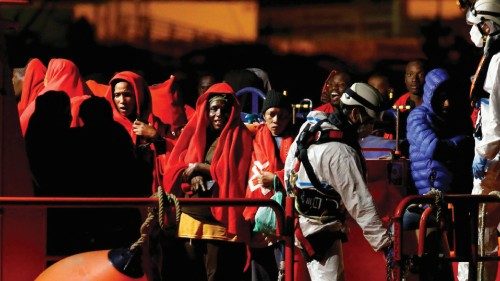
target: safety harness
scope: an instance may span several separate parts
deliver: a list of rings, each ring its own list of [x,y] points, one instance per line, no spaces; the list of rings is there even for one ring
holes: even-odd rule
[[[311,144],[318,144],[335,141],[343,142],[343,132],[335,129],[322,129],[320,125],[328,119],[324,119],[313,125],[308,123],[296,141],[297,147],[295,154],[295,161],[293,169],[290,174],[289,189],[296,197],[295,203],[295,207],[298,213],[306,217],[318,220],[324,223],[330,222],[336,220],[345,221],[345,211],[340,208],[341,202],[341,197],[332,186],[325,183],[321,183],[317,177],[307,155],[307,150]],[[296,182],[298,172],[301,162],[313,187],[297,187]]]
[[[341,196],[336,192],[334,188],[327,184],[321,183],[317,177],[307,155],[307,150],[311,144],[319,144],[333,141],[344,142],[343,133],[341,130],[333,129],[322,129],[321,124],[329,120],[325,119],[313,125],[309,123],[300,134],[296,141],[297,149],[295,153],[295,160],[293,168],[290,174],[287,188],[289,193],[292,193],[295,197],[295,208],[300,215],[326,223],[337,220],[344,222],[346,217],[345,210],[341,207]],[[319,232],[305,237],[296,219],[295,230],[295,236],[302,246],[301,251],[306,261],[314,259],[321,260],[334,242],[339,239],[343,242],[347,242],[347,236],[343,231],[327,232]],[[297,187],[296,182],[298,177],[298,173],[301,162],[313,187]]]

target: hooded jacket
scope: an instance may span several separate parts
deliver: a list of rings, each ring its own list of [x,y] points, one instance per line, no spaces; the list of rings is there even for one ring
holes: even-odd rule
[[[425,80],[423,100],[422,104],[410,112],[407,123],[407,136],[410,146],[409,152],[411,165],[411,174],[419,194],[425,194],[432,188],[445,192],[449,191],[455,176],[460,177],[459,173],[466,175],[469,171],[464,169],[470,169],[470,164],[466,164],[471,158],[473,143],[472,136],[467,134],[466,130],[459,129],[450,122],[451,118],[444,118],[435,104],[438,98],[438,90],[444,89],[450,104],[450,111],[458,112],[452,108],[455,104],[451,95],[459,95],[453,92],[453,87],[448,74],[444,69],[437,68],[427,74]],[[454,122],[461,122],[454,118]],[[459,191],[458,187],[454,191]]]

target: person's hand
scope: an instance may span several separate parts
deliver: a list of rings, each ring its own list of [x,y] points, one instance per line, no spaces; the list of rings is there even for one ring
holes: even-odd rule
[[[271,189],[271,190],[275,187],[273,186],[274,182],[274,173],[269,172],[267,171],[263,171],[259,177],[258,179],[258,183],[260,183],[264,188]]]
[[[197,164],[199,163],[189,163],[188,167],[186,168],[182,174],[181,178],[182,182],[190,183],[192,177],[197,171]]]
[[[153,139],[157,137],[157,130],[152,126],[151,125],[138,120],[135,120],[132,126],[132,130],[135,134],[139,136],[143,136],[147,138]]]
[[[204,180],[205,179],[201,176],[195,176],[190,180],[191,186],[191,191],[194,193],[201,192],[205,192],[207,189]]]
[[[479,179],[483,179],[485,175],[486,165],[487,163],[487,159],[477,154],[475,154],[474,159],[472,165],[472,169],[474,177]]]
[[[182,178],[181,177],[182,182],[184,182],[189,183],[192,177],[198,174],[204,175],[210,177],[210,164],[208,164],[199,162],[197,163],[189,163],[188,167],[185,169],[181,176]]]

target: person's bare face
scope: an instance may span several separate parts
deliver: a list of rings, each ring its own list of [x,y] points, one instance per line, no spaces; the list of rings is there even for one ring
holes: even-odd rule
[[[276,107],[268,108],[264,114],[264,119],[267,127],[270,131],[273,136],[277,136],[281,134],[287,127],[290,120],[290,114],[289,110],[282,108]]]
[[[136,99],[131,86],[128,82],[122,81],[116,83],[113,90],[113,98],[116,108],[122,116],[128,117],[134,113],[136,108]]]
[[[334,105],[338,105],[340,102],[340,97],[345,91],[348,86],[349,82],[349,77],[344,73],[341,72],[334,75],[326,82],[325,88],[321,96],[321,101],[324,103],[330,102]]]
[[[425,73],[422,64],[417,62],[411,62],[407,65],[405,73],[405,83],[408,90],[411,94],[415,95],[422,96],[422,87],[424,83],[425,79]]]
[[[215,100],[209,103],[209,119],[211,127],[216,131],[220,131],[224,128],[227,123],[230,113],[230,107],[228,106],[226,101],[220,100]]]

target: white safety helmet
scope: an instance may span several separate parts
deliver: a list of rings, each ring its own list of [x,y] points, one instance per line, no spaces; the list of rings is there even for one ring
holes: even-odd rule
[[[466,21],[470,24],[477,24],[481,22],[486,20],[490,20],[500,26],[500,0],[477,0],[472,7],[469,8],[466,15]]]
[[[380,111],[380,106],[382,102],[382,97],[380,93],[373,87],[370,84],[358,82],[353,84],[350,88],[346,89],[345,93],[341,97],[340,102],[346,105],[359,105],[364,107],[370,117],[378,119],[378,114]]]

